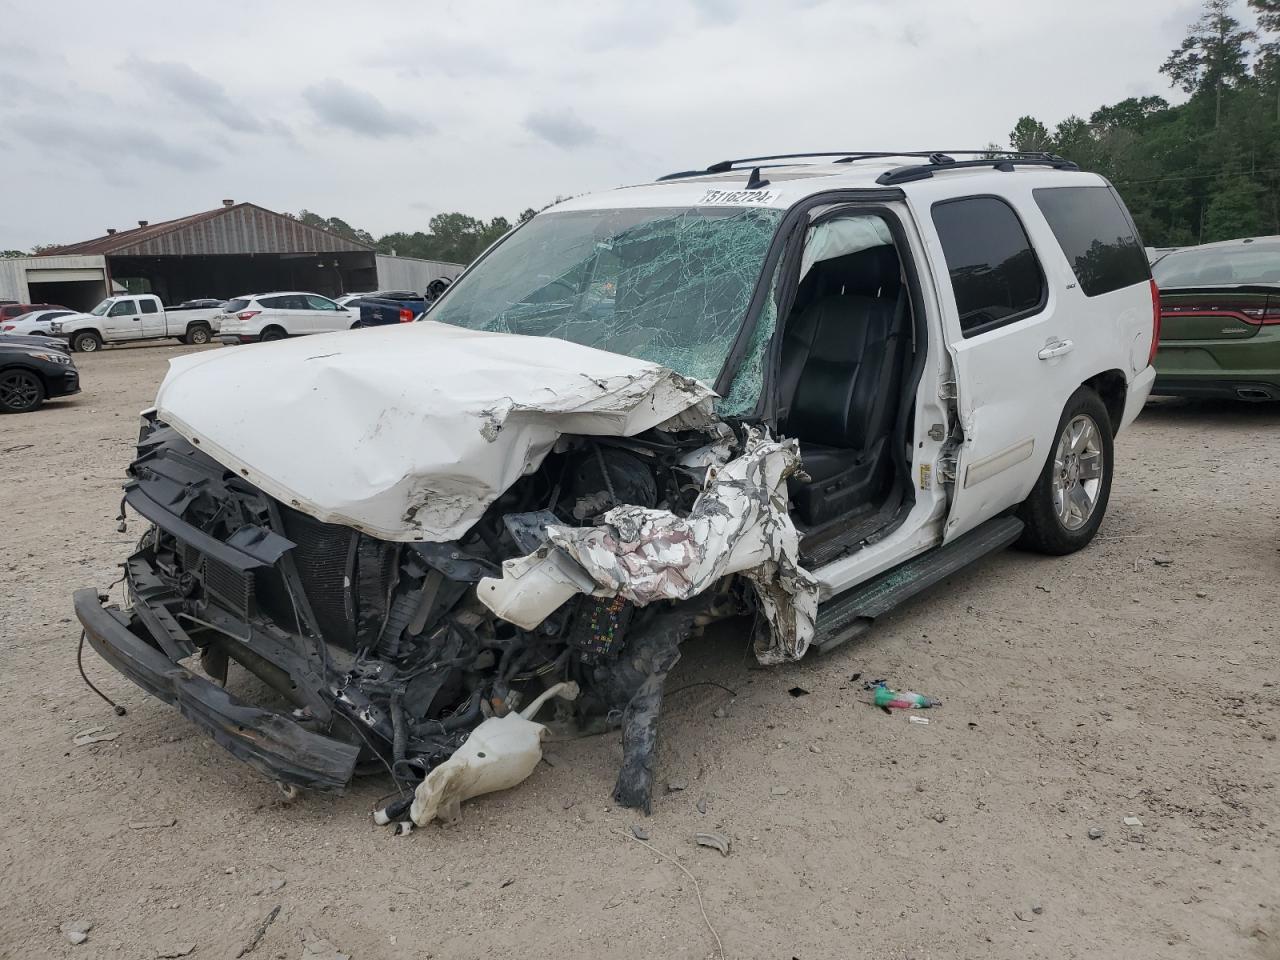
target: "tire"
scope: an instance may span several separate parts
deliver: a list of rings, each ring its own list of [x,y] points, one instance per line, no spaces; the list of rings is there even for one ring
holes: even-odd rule
[[[1107,408],[1097,393],[1087,387],[1081,387],[1069,398],[1059,423],[1043,470],[1030,494],[1017,511],[1026,526],[1017,544],[1023,548],[1051,555],[1065,555],[1081,549],[1093,539],[1104,517],[1109,500],[1113,470],[1113,432]]]
[[[0,369],[0,412],[9,413],[20,413],[34,411],[42,405],[46,396],[45,386],[39,376],[32,371],[20,368]]]
[[[71,344],[73,351],[87,353],[96,352],[102,348],[103,342],[97,331],[87,330],[74,334],[71,339]]]
[[[189,345],[201,345],[208,344],[211,339],[211,329],[205,324],[200,323],[191,325],[188,329],[184,338],[184,342]]]
[[[270,342],[284,339],[287,335],[283,329],[279,327],[273,326],[263,330],[259,338],[260,342]]]

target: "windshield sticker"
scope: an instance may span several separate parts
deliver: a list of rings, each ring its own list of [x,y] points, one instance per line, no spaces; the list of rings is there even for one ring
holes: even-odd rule
[[[698,202],[699,205],[734,205],[755,204],[766,205],[774,203],[778,198],[777,192],[765,190],[748,190],[728,191],[713,189],[707,191]]]

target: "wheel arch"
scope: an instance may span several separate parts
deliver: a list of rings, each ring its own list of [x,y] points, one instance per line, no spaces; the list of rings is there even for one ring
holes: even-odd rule
[[[1084,381],[1081,385],[1089,388],[1099,395],[1106,407],[1111,424],[1111,430],[1113,437],[1117,434],[1124,412],[1128,389],[1128,384],[1123,373],[1116,368],[1095,375]]]

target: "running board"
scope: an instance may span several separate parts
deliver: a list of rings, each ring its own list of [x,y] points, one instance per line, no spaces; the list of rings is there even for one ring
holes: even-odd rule
[[[945,579],[986,554],[1005,548],[1018,539],[1024,528],[1023,522],[1014,516],[1002,516],[990,520],[954,541],[939,547],[831,598],[819,607],[812,646],[820,652],[827,652],[867,630],[875,618],[886,613],[901,603]]]

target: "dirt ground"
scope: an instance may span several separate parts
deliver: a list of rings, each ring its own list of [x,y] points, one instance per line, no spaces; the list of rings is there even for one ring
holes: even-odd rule
[[[629,836],[642,819],[653,844],[698,877],[707,912],[730,958],[1280,958],[1280,658],[1277,646],[1280,498],[1280,407],[1157,401],[1117,443],[1118,469],[1108,517],[1092,547],[1064,560],[1007,552],[978,564],[883,620],[865,639],[784,669],[752,670],[746,635],[736,625],[689,645],[668,685],[653,816],[612,808],[609,798],[621,749],[616,735],[558,743],[523,786],[466,804],[463,824],[395,839],[368,818],[389,781],[362,780],[343,797],[307,795],[292,803],[166,705],[148,697],[86,650],[87,673],[129,712],[118,718],[79,681],[70,592],[111,583],[143,523],[118,534],[115,517],[138,418],[179,346],[142,346],[78,358],[85,392],[34,414],[0,419],[0,575],[0,812],[0,956],[103,958],[236,957],[275,906],[281,908],[249,958],[302,958],[305,938],[323,938],[353,958],[718,957],[689,877]],[[865,705],[855,673],[930,694],[946,702],[922,726]],[[692,844],[694,831],[720,831],[733,840],[730,856]],[[86,943],[72,947],[58,930],[68,920],[92,923]],[[73,736],[97,725],[118,738],[75,747]]]

